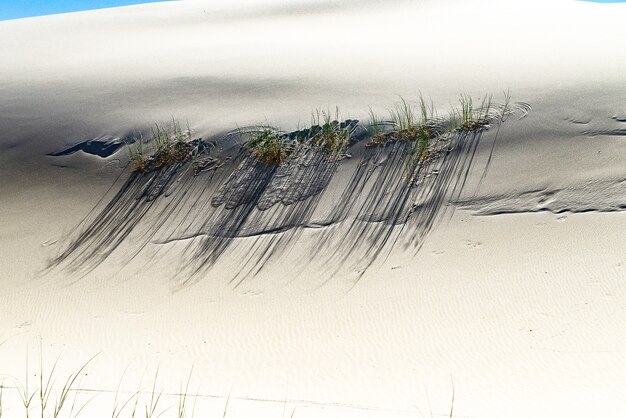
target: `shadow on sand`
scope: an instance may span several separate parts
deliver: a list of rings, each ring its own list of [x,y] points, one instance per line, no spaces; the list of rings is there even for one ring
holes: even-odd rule
[[[330,159],[323,150],[307,147],[299,147],[288,160],[279,166],[260,163],[238,147],[215,164],[198,173],[187,162],[145,173],[131,173],[116,193],[90,212],[79,225],[63,251],[50,262],[48,269],[64,269],[81,278],[115,254],[115,263],[124,265],[144,251],[147,264],[156,262],[174,245],[177,262],[176,284],[187,285],[205,277],[222,258],[237,249],[238,266],[229,279],[233,287],[259,273],[270,259],[286,256],[296,243],[308,246],[304,256],[288,257],[289,263],[301,268],[314,260],[324,267],[326,277],[330,278],[347,264],[359,266],[359,277],[378,260],[388,256],[393,247],[417,252],[433,227],[444,218],[449,201],[456,199],[464,187],[482,135],[481,131],[458,131],[425,162],[413,165],[408,163],[416,145],[414,141],[402,140],[373,144],[360,138],[350,143],[344,159]],[[310,231],[306,239],[300,239],[304,231]]]

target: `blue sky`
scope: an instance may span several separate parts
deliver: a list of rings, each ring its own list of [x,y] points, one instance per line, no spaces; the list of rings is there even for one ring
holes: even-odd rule
[[[159,1],[167,1],[165,0],[0,0],[0,20],[7,20],[35,16],[103,8],[129,5]]]
[[[161,1],[168,1],[166,0],[0,0],[0,21],[27,17],[86,10],[129,5],[136,4]],[[626,0],[583,0],[601,3],[611,3],[626,2]]]

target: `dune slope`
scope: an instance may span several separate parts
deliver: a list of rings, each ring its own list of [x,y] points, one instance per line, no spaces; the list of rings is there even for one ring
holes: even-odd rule
[[[37,381],[39,345],[49,366],[61,355],[58,374],[73,372],[97,352],[80,384],[79,401],[100,394],[84,411],[90,416],[109,416],[119,379],[125,397],[142,387],[141,404],[148,402],[152,376],[158,366],[163,409],[174,404],[193,364],[191,393],[197,393],[197,416],[221,416],[228,400],[228,416],[340,416],[449,416],[454,387],[453,416],[494,417],[623,416],[626,411],[624,334],[626,190],[626,109],[622,19],[626,6],[572,1],[407,1],[215,2],[190,0],[0,22],[0,277],[3,287],[0,321],[0,370],[6,416],[22,411],[15,386]],[[452,138],[450,152],[432,160],[408,188],[403,156],[407,143],[370,146],[355,133],[346,158],[336,162],[304,150],[291,165],[260,169],[227,131],[268,123],[289,132],[308,126],[312,109],[340,109],[343,119],[367,121],[369,107],[384,116],[401,95],[411,101],[430,96],[442,116],[463,92],[477,99],[492,92],[498,101],[502,90],[510,90],[517,112],[486,130]],[[194,137],[215,144],[224,163],[195,175],[184,165],[146,174],[132,174],[125,140],[173,118],[189,122]]]

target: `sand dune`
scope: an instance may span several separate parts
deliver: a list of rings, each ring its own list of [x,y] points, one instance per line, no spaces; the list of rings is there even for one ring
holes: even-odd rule
[[[0,315],[0,374],[6,416],[23,415],[16,386],[37,382],[40,344],[47,370],[60,355],[57,385],[96,353],[80,383],[79,402],[97,394],[83,416],[110,416],[119,379],[124,399],[142,387],[141,406],[149,400],[155,369],[160,368],[156,389],[164,392],[160,407],[173,417],[179,393],[193,364],[190,393],[198,394],[196,416],[224,416],[245,417],[348,417],[450,416],[483,417],[623,416],[626,411],[624,339],[626,164],[625,56],[622,52],[624,5],[568,1],[312,1],[216,2],[188,0],[0,22],[0,278],[4,287]],[[415,103],[422,92],[444,116],[462,92],[478,98],[508,90],[512,95],[515,112],[483,131],[455,133],[414,178],[406,178],[405,156],[413,145],[405,141],[373,146],[365,132],[369,108],[385,117],[400,95]],[[227,134],[243,127],[269,124],[291,133],[308,126],[312,109],[333,109],[336,104],[353,132],[346,158],[333,160],[304,147],[286,164],[272,168],[259,165],[240,145],[242,136]],[[215,151],[196,174],[187,163],[145,173],[132,173],[126,144],[132,137],[172,120],[189,121],[193,136]]]

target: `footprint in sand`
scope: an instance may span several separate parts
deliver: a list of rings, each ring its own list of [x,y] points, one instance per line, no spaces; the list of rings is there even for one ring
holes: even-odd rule
[[[482,242],[478,241],[469,240],[465,240],[465,242],[468,247],[476,249],[482,246]]]

